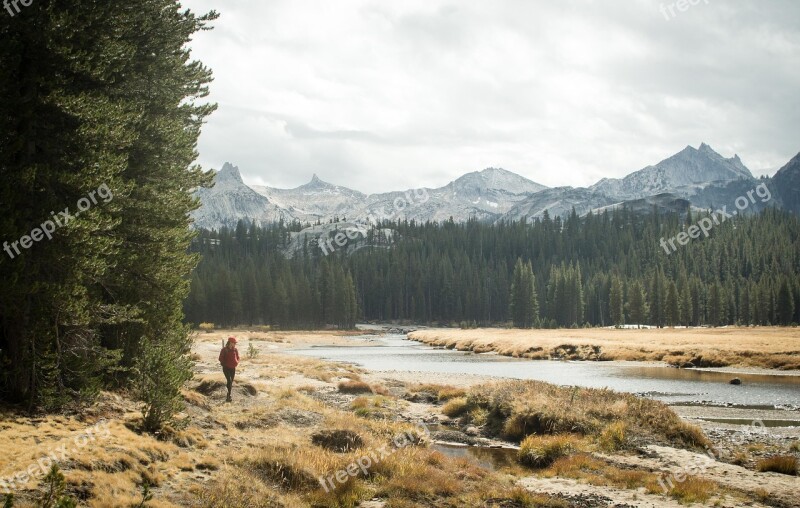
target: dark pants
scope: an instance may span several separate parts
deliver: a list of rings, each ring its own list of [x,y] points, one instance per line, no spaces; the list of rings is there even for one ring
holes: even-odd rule
[[[226,378],[227,384],[227,388],[228,396],[232,395],[231,394],[232,387],[234,380],[236,370],[235,368],[223,367],[223,372]]]

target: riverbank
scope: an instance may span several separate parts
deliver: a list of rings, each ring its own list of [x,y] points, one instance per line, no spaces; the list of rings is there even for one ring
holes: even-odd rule
[[[458,374],[371,372],[352,364],[303,357],[290,352],[316,345],[340,347],[379,345],[374,337],[333,332],[262,333],[238,330],[198,334],[193,349],[195,378],[184,389],[186,426],[155,436],[139,432],[136,405],[120,394],[104,394],[93,406],[71,414],[33,418],[7,411],[2,416],[0,479],[30,466],[66,440],[101,422],[108,431],[84,448],[74,448],[61,463],[69,491],[83,506],[214,507],[253,507],[358,506],[365,508],[430,506],[535,507],[676,507],[694,500],[702,506],[795,506],[799,477],[754,471],[761,460],[778,455],[800,456],[797,438],[780,439],[742,427],[729,429],[688,415],[683,423],[662,403],[601,390],[560,388],[538,382],[508,381]],[[238,338],[241,355],[233,403],[226,404],[224,382],[217,360],[221,340],[231,334]],[[571,430],[539,443],[519,443],[528,425],[551,421]],[[17,488],[18,506],[33,506],[41,491],[38,478],[31,478]],[[549,465],[537,462],[535,450],[556,448],[565,443]],[[706,454],[696,445],[707,439],[717,455],[707,463]],[[154,499],[142,502],[143,484],[148,484]],[[520,444],[529,451],[527,462],[519,463]],[[437,442],[461,443],[465,454]],[[492,451],[481,446],[502,446],[512,451]],[[648,417],[659,423],[649,430]],[[697,424],[706,432],[690,430]],[[251,343],[256,354],[248,357]]]
[[[424,329],[409,333],[408,338],[432,346],[481,353],[492,352],[516,358],[603,361],[613,360],[630,361],[664,362],[674,366],[755,368],[788,371],[799,371],[789,374],[800,375],[800,328],[770,327],[727,327],[723,328],[706,328],[620,329],[608,328],[537,330],[501,329]]]

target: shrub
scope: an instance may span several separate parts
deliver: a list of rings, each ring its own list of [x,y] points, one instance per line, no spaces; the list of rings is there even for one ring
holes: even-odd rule
[[[208,333],[212,332],[215,328],[215,325],[212,323],[204,322],[199,324],[199,329],[204,332]]]
[[[37,504],[39,508],[75,508],[77,504],[76,500],[69,496],[65,496],[66,483],[65,478],[56,464],[53,464],[47,474],[42,480],[42,484],[44,491]]]
[[[798,460],[796,457],[787,455],[779,455],[760,460],[756,466],[756,470],[760,472],[774,472],[782,474],[794,476],[798,474]]]
[[[560,458],[571,455],[578,450],[579,440],[575,436],[569,435],[561,435],[547,436],[531,435],[524,439],[521,444],[518,453],[518,458],[519,462],[525,465],[536,468],[542,468],[547,467]]]
[[[258,357],[260,353],[260,349],[256,347],[252,341],[253,340],[249,341],[248,340],[248,344],[247,355],[248,359],[253,360]]]
[[[157,342],[145,337],[140,344],[140,351],[135,363],[134,391],[137,399],[143,403],[142,412],[145,431],[157,431],[165,424],[173,421],[175,414],[182,410],[184,406],[180,388],[192,377],[191,360],[188,356],[191,340],[187,330],[179,329]]]

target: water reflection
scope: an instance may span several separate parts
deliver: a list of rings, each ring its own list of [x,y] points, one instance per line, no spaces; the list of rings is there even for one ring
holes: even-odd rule
[[[438,443],[431,445],[431,448],[451,458],[465,458],[487,469],[495,470],[515,464],[516,450],[505,448],[491,448],[472,446],[465,446]]]

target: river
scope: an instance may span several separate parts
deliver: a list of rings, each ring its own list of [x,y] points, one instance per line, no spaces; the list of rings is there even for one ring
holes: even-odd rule
[[[408,339],[403,335],[354,336],[354,345],[337,347],[323,346],[294,350],[292,353],[329,360],[350,362],[372,371],[393,371],[462,374],[473,374],[503,378],[540,380],[560,385],[613,389],[654,398],[672,404],[693,404],[732,405],[738,407],[800,409],[800,376],[733,374],[646,364],[635,362],[538,361],[511,358],[493,354],[479,354],[434,348]],[[728,382],[734,377],[741,379],[742,385],[733,385]],[[362,345],[365,339],[370,340],[369,345]]]

